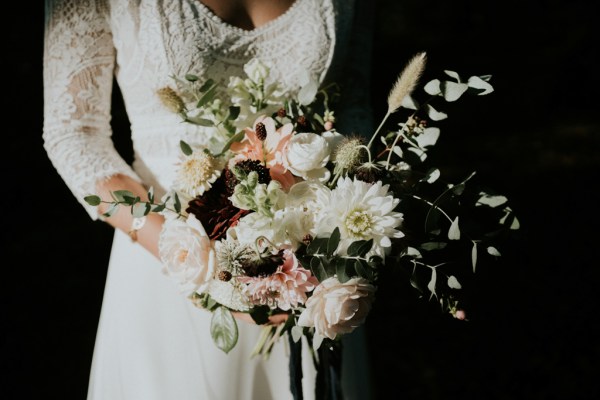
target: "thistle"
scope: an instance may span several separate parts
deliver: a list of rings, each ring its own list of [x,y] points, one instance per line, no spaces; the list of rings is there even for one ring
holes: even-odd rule
[[[376,131],[371,138],[367,146],[369,148],[370,148],[375,138],[390,115],[397,111],[401,107],[403,99],[407,96],[411,94],[423,72],[427,53],[423,52],[414,56],[408,63],[400,74],[392,88],[388,96],[388,108],[387,112]]]

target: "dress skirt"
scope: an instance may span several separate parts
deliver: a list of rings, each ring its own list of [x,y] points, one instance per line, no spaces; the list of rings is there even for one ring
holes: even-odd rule
[[[238,320],[239,340],[233,350],[226,354],[215,345],[210,334],[210,312],[196,307],[178,289],[173,281],[161,272],[161,264],[156,258],[118,229],[114,237],[107,275],[102,308],[96,339],[88,391],[88,400],[281,400],[292,399],[289,382],[289,347],[286,337],[282,337],[275,345],[269,358],[250,355],[260,333],[260,327]],[[369,369],[364,356],[364,342],[345,347],[342,381],[349,398],[366,398],[364,382]],[[304,400],[314,399],[315,366],[305,342],[302,355]],[[348,336],[361,341],[360,329]]]

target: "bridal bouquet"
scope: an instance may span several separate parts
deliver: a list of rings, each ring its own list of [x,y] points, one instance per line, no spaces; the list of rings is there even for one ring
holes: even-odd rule
[[[157,91],[164,104],[186,123],[204,126],[202,140],[179,143],[182,151],[172,189],[157,202],[151,189],[147,203],[125,191],[114,192],[111,213],[119,206],[129,206],[136,219],[157,211],[167,218],[158,244],[165,273],[173,279],[194,304],[212,312],[211,334],[217,347],[228,353],[236,344],[239,334],[233,313],[246,313],[265,329],[253,353],[267,356],[274,343],[286,333],[295,355],[304,336],[314,352],[319,372],[337,370],[340,338],[364,324],[375,300],[378,278],[384,268],[405,268],[407,290],[411,286],[423,297],[440,302],[441,308],[460,320],[467,318],[461,302],[461,287],[483,257],[500,258],[502,239],[520,225],[504,196],[470,186],[474,173],[455,183],[443,181],[441,170],[427,165],[427,153],[435,145],[441,130],[434,124],[448,117],[434,102],[455,102],[464,95],[485,95],[493,92],[489,76],[472,76],[465,80],[454,71],[445,71],[445,78],[432,80],[416,92],[425,64],[425,53],[418,54],[407,63],[389,94],[387,112],[376,131],[352,135],[336,130],[335,88],[320,88],[316,79],[306,74],[297,93],[286,93],[276,83],[268,84],[269,67],[256,58],[244,66],[245,77],[231,77],[226,87],[194,75],[174,78],[174,85]],[[286,323],[268,324],[270,315],[287,313]],[[407,114],[389,129],[390,118],[404,110]],[[94,206],[101,203],[100,197],[90,196],[85,199]]]

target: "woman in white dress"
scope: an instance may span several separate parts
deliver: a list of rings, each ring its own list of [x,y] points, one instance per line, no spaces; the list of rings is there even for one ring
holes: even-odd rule
[[[171,77],[191,73],[225,83],[230,75],[241,75],[243,64],[255,56],[271,64],[270,79],[293,91],[299,88],[300,70],[307,69],[318,76],[321,82],[336,81],[342,88],[341,102],[336,108],[340,133],[372,133],[369,91],[371,31],[369,1],[329,0],[46,0],[44,64],[44,147],[55,168],[93,220],[102,220],[116,228],[113,242],[88,391],[88,400],[292,399],[288,373],[288,355],[285,340],[278,342],[269,360],[249,356],[261,329],[248,321],[239,323],[240,341],[228,355],[217,348],[209,335],[210,313],[194,307],[162,272],[158,254],[158,239],[163,221],[159,214],[150,214],[133,242],[129,236],[133,220],[127,208],[108,218],[102,216],[103,208],[88,206],[83,197],[95,193],[108,200],[112,191],[126,189],[145,199],[149,186],[154,188],[158,199],[170,185],[179,153],[179,139],[195,144],[202,136],[202,127],[185,124],[163,106],[154,92],[172,82]],[[346,398],[369,399],[369,366],[365,354],[364,328],[348,335],[343,358],[342,383]],[[135,159],[131,166],[116,151],[111,138],[111,98],[113,79],[119,84],[130,122]],[[315,371],[309,354],[303,354],[303,391],[306,399],[313,398]],[[283,320],[273,316],[272,324]]]

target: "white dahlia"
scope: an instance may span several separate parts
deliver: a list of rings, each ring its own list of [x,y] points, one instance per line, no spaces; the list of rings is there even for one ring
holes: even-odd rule
[[[389,191],[389,185],[383,185],[381,181],[374,183],[369,183],[359,180],[346,177],[339,180],[336,188],[331,191],[329,202],[317,227],[317,235],[324,236],[332,232],[335,227],[339,227],[341,239],[338,253],[344,254],[351,243],[358,240],[368,240],[373,239],[373,246],[370,254],[378,255],[383,257],[391,247],[391,238],[400,238],[405,235],[397,228],[403,223],[403,214],[394,211],[400,200],[394,197]]]

